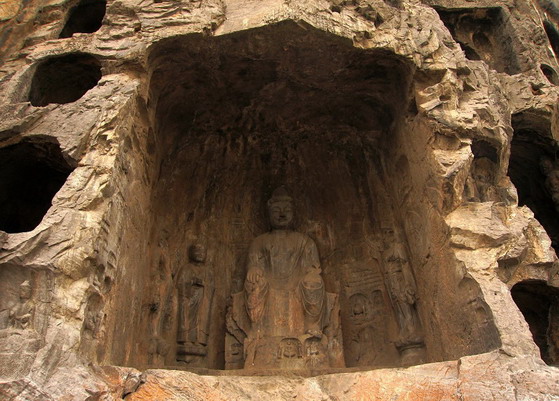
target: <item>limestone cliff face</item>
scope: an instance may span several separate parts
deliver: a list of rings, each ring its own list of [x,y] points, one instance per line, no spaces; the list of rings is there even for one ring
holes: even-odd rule
[[[0,0],[0,398],[19,400],[289,400],[558,400],[559,394],[559,288],[559,218],[558,105],[559,9],[553,1],[468,1],[176,0]],[[297,229],[317,244],[325,289],[339,301],[339,337],[345,368],[280,372],[273,370],[246,371],[228,319],[232,294],[243,292],[249,243],[268,229],[264,202],[280,184],[289,187],[295,200]],[[211,309],[205,311],[204,339],[195,363],[177,357],[178,271],[188,264],[188,246],[201,241],[208,250],[204,283],[212,287]]]

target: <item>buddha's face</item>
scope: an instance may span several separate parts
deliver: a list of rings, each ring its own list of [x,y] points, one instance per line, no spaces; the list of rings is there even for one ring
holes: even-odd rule
[[[353,300],[352,311],[352,312],[354,316],[358,316],[365,315],[366,313],[366,304],[364,300],[359,297],[358,297]]]
[[[206,249],[203,245],[199,244],[194,244],[190,249],[190,257],[192,261],[201,263],[205,261],[206,257]]]
[[[291,201],[277,201],[272,203],[269,207],[269,215],[270,221],[272,228],[277,229],[284,229],[289,227],[293,219],[293,207]]]
[[[298,352],[298,348],[297,344],[295,340],[290,339],[286,341],[285,341],[283,345],[283,357],[288,358],[292,358],[296,357]]]
[[[25,283],[21,285],[20,284],[19,293],[20,299],[24,299],[26,300],[31,298],[31,293],[32,291],[31,286]]]

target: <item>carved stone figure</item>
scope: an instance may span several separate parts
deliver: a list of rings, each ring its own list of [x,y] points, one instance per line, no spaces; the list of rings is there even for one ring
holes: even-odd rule
[[[350,299],[351,315],[354,318],[363,318],[367,317],[369,312],[368,301],[365,295],[358,293],[351,295]]]
[[[347,334],[350,339],[348,346],[349,348],[350,359],[352,363],[363,363],[363,359],[370,353],[373,344],[370,332],[372,331],[371,324],[371,319],[369,319],[369,302],[366,296],[360,293],[356,293],[350,296],[349,301],[351,323],[351,330],[348,330]]]
[[[337,315],[332,318],[337,310],[337,295],[326,293],[321,274],[320,262],[317,247],[313,240],[306,235],[292,230],[291,225],[293,218],[293,201],[284,188],[278,188],[267,204],[272,230],[254,239],[249,248],[247,274],[243,292],[233,295],[233,303],[229,318],[228,331],[235,337],[233,330],[241,330],[247,336],[244,340],[245,368],[259,367],[294,368],[305,368],[305,359],[302,354],[298,365],[278,363],[269,349],[283,349],[286,345],[286,339],[296,340],[302,345],[309,337],[321,340],[323,336],[332,337],[338,331],[332,329],[339,324]],[[334,361],[325,361],[324,366],[344,364],[337,355]],[[335,343],[341,346],[341,339]],[[285,351],[278,354],[285,356]]]
[[[499,201],[499,195],[495,187],[495,180],[494,173],[495,165],[491,160],[486,157],[481,157],[479,158],[475,158],[472,163],[471,174],[466,181],[465,190],[465,196],[468,201],[477,202]]]
[[[207,354],[207,350],[211,309],[214,289],[211,272],[206,263],[207,252],[205,247],[200,244],[194,244],[189,249],[189,263],[180,270],[177,277],[178,301],[178,320],[176,361],[193,365],[199,364]]]
[[[25,280],[19,287],[19,302],[15,306],[11,308],[9,314],[10,326],[16,329],[27,329],[31,324],[34,310],[34,306],[31,300],[32,292],[32,287],[29,281]]]
[[[149,341],[148,352],[148,363],[151,365],[164,365],[165,358],[169,351],[170,347],[168,343],[162,337],[158,336],[152,336]]]
[[[416,308],[416,294],[415,283],[410,268],[404,245],[390,229],[387,233],[388,246],[385,253],[385,268],[388,288],[400,330],[396,346],[400,352],[402,365],[407,365],[416,364],[424,362],[424,344],[421,326]]]

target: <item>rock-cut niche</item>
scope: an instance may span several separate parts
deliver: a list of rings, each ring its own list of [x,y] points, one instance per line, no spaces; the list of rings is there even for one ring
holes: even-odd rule
[[[542,225],[551,239],[555,251],[559,251],[559,164],[557,160],[557,148],[551,134],[551,124],[549,118],[534,111],[527,110],[513,115],[512,120],[514,134],[511,144],[511,153],[508,174],[518,191],[519,205],[528,207],[533,211],[536,218]]]
[[[33,138],[0,149],[0,230],[10,233],[24,232],[33,230],[40,222],[50,207],[52,199],[62,186],[73,169],[64,158],[59,145],[44,138]]]
[[[82,97],[87,91],[96,86],[102,76],[101,65],[97,58],[91,55],[83,53],[72,53],[63,55],[50,57],[38,63],[32,79],[28,97],[31,104],[36,107],[45,106],[52,103],[62,104],[74,102]]]
[[[104,17],[106,12],[106,6],[107,4],[105,0],[81,0],[78,4],[69,11],[68,18],[60,34],[60,38],[66,38],[70,37],[75,33],[93,33],[100,29]]]
[[[499,72],[505,72],[510,75],[520,72],[520,67],[511,44],[511,27],[500,8],[496,8],[436,9],[441,19],[463,51],[469,60],[483,60],[492,68]]]
[[[547,364],[557,366],[559,363],[559,289],[548,286],[545,282],[536,280],[525,280],[514,285],[511,290],[511,294],[515,302],[524,316],[528,324],[534,340],[540,350],[541,357]]]
[[[158,42],[149,53],[150,84],[145,132],[154,132],[154,142],[147,145],[157,167],[155,185],[144,188],[151,205],[126,218],[150,229],[149,233],[124,238],[123,243],[133,243],[135,247],[119,249],[120,277],[115,280],[109,305],[129,305],[105,311],[107,328],[97,333],[100,348],[109,343],[100,362],[137,366],[230,369],[302,369],[317,371],[356,366],[368,367],[409,365],[483,351],[489,347],[479,332],[494,333],[475,280],[465,287],[436,256],[420,263],[410,251],[430,223],[426,214],[413,211],[413,172],[425,167],[409,163],[403,144],[413,138],[405,128],[413,69],[405,60],[387,51],[355,49],[350,41],[299,23],[287,22],[220,37],[193,35]],[[483,324],[474,323],[481,313]]]

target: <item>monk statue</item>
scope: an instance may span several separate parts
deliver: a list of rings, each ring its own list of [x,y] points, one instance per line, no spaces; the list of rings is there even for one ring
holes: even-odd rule
[[[210,314],[214,288],[211,273],[206,265],[206,249],[203,245],[196,243],[189,248],[189,263],[180,270],[177,279],[178,301],[178,314],[177,347],[176,360],[193,366],[202,366],[204,358],[207,354],[207,349],[209,333]]]
[[[229,322],[228,329],[233,342],[243,343],[245,356],[245,368],[259,367],[298,368],[307,366],[303,351],[295,358],[284,350],[287,344],[308,344],[310,338],[314,338],[312,358],[317,359],[317,354],[323,353],[326,368],[330,366],[328,360],[329,347],[341,345],[341,339],[329,340],[335,336],[333,327],[338,325],[337,307],[337,295],[326,293],[321,271],[319,256],[316,244],[309,236],[292,230],[292,224],[294,215],[293,201],[284,188],[280,187],[273,194],[267,205],[271,229],[253,240],[248,251],[247,272],[243,293],[233,294],[232,320],[238,327]],[[238,335],[237,327],[246,335]],[[339,366],[339,356],[334,352],[338,361],[334,365]],[[333,324],[331,315],[335,315]]]

